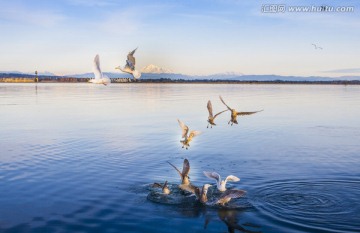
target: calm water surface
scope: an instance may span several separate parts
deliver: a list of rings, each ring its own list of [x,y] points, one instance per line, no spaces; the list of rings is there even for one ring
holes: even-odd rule
[[[287,85],[260,85],[116,84],[108,86],[84,84],[41,84],[0,84],[0,232],[229,232],[237,231],[248,232],[360,232],[360,86]],[[247,196],[230,202],[231,209],[201,206],[190,196],[184,201],[172,201],[166,197],[154,200],[150,186],[154,182],[168,181],[175,190],[179,180],[178,174],[166,161],[181,167],[184,158],[188,158],[191,165],[190,178],[194,185],[215,184],[201,173],[205,170],[219,172],[223,177],[232,174],[241,178],[241,182],[229,183],[230,187],[246,190]],[[206,102],[211,99],[215,113],[225,109],[218,97],[220,93],[230,106],[244,111],[265,110],[259,114],[239,118],[239,125],[228,126],[229,111],[216,118],[218,126],[207,130],[207,115]],[[179,141],[181,131],[177,122],[178,117],[192,129],[204,132],[192,142],[189,150],[182,149]]]

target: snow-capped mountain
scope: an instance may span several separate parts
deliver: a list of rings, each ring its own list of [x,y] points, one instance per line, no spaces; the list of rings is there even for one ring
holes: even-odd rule
[[[156,66],[156,65],[151,64],[145,67],[140,71],[143,73],[150,73],[154,74],[169,73],[174,73],[169,69],[168,69]]]

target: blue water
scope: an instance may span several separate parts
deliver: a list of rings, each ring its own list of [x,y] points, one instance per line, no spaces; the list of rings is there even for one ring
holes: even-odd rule
[[[114,84],[109,86],[85,84],[40,84],[0,84],[0,232],[231,232],[235,229],[241,232],[360,232],[360,86],[304,85],[146,84]],[[191,166],[190,177],[193,185],[215,184],[203,175],[203,171],[216,171],[224,177],[231,174],[241,177],[240,182],[229,183],[229,187],[248,191],[246,196],[229,202],[230,208],[209,207],[198,204],[193,196],[185,197],[185,201],[172,201],[164,197],[159,201],[152,195],[151,183],[168,181],[175,190],[180,180],[178,174],[166,161],[181,167],[184,158],[188,158]],[[238,125],[228,126],[229,111],[216,118],[217,126],[207,130],[207,101],[211,100],[215,112],[226,109],[219,99],[220,94],[231,107],[246,111],[265,110],[254,115],[241,117]],[[181,131],[176,119],[183,120],[191,129],[203,131],[201,135],[195,138],[188,150],[182,149],[180,142]]]

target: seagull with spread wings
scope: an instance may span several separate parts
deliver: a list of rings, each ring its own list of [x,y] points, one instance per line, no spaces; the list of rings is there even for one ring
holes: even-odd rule
[[[224,206],[227,203],[232,199],[239,198],[243,196],[246,192],[247,191],[241,190],[237,190],[233,189],[235,190],[227,190],[223,193],[222,193],[220,197],[217,198],[213,201],[208,204],[215,205],[220,205]],[[204,204],[205,204],[209,201],[208,200],[207,194],[209,187],[213,186],[205,183],[200,191],[200,188],[196,188],[196,190],[195,194],[200,202]]]
[[[99,84],[107,85],[107,84],[111,83],[111,81],[107,76],[103,74],[100,68],[100,60],[99,55],[96,55],[93,62],[93,70],[95,78],[89,80],[90,83]]]
[[[237,116],[251,115],[262,111],[264,110],[249,112],[238,112],[234,109],[233,109],[227,105],[224,101],[221,96],[219,96],[221,101],[228,109],[229,110],[231,111],[231,118],[229,122],[228,123],[229,125],[231,121],[231,127],[234,124],[238,124],[237,120]]]
[[[182,148],[184,148],[184,146],[187,150],[189,146],[190,148],[190,144],[189,144],[195,136],[198,136],[202,132],[193,130],[189,132],[189,127],[183,123],[183,122],[178,119],[178,122],[182,130],[182,138],[184,138],[185,139],[180,141],[182,144],[183,145]]]
[[[221,180],[221,176],[216,172],[211,172],[203,171],[204,175],[209,178],[212,179],[216,179],[217,189],[222,192],[226,190],[226,184],[228,181],[232,182],[236,182],[240,181],[240,178],[236,177],[237,176],[231,175],[227,176],[225,180]]]
[[[168,163],[177,171],[180,176],[181,180],[181,184],[178,187],[182,190],[192,193],[195,193],[197,188],[197,187],[191,184],[190,181],[189,173],[190,171],[190,165],[188,159],[184,159],[182,171],[179,170],[176,166],[169,162]]]
[[[137,70],[135,68],[136,61],[135,60],[134,54],[137,49],[137,48],[132,51],[128,53],[127,57],[126,64],[123,69],[121,66],[118,66],[114,69],[118,69],[122,71],[123,72],[131,74],[134,78],[135,79],[139,79],[141,77],[141,73]]]
[[[227,109],[222,111],[218,113],[214,116],[213,113],[212,105],[210,99],[207,104],[207,108],[209,113],[208,119],[208,123],[207,128],[208,128],[210,123],[211,127],[216,125],[214,121],[216,117],[223,113],[224,112],[229,110]]]

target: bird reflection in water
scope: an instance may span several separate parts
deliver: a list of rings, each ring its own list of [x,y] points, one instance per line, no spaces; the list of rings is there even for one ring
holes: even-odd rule
[[[251,223],[242,223],[244,224],[239,223],[239,215],[240,211],[231,209],[219,209],[217,213],[217,216],[220,220],[226,224],[229,233],[233,233],[237,231],[241,232],[250,233],[261,233],[261,231],[253,230],[246,229],[245,227],[250,228],[248,227],[255,228],[259,228],[261,227]],[[207,229],[210,223],[210,221],[214,220],[214,217],[208,216],[207,216],[205,220],[204,229]]]

